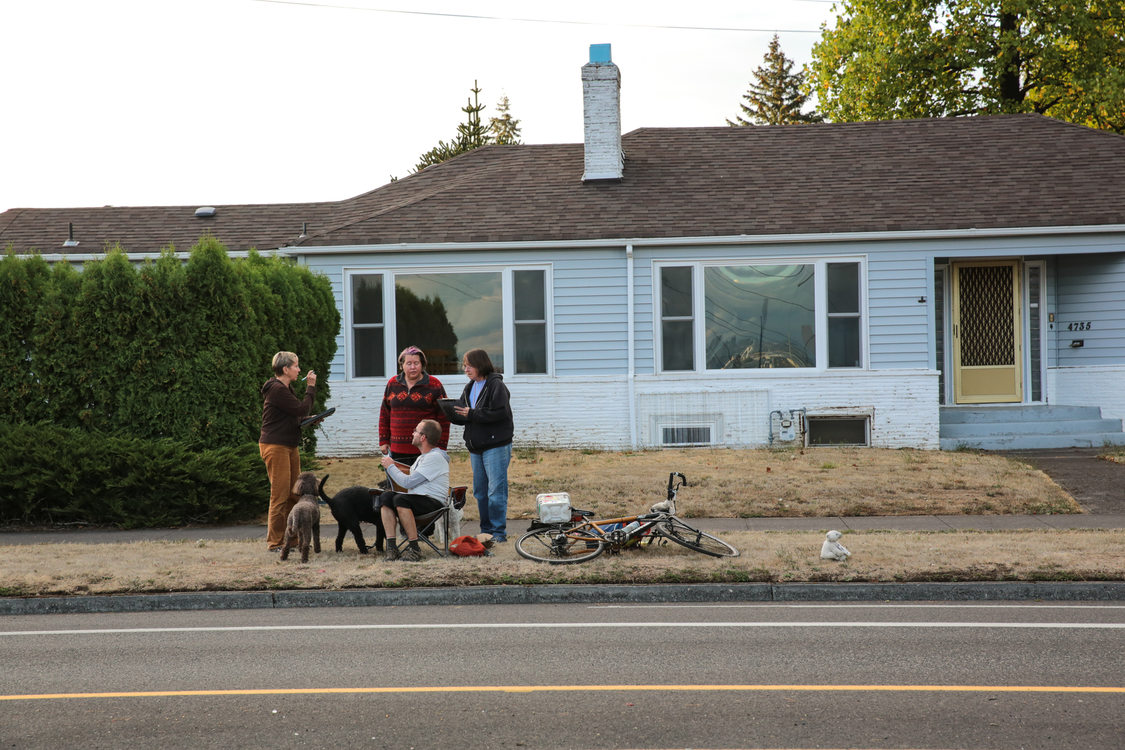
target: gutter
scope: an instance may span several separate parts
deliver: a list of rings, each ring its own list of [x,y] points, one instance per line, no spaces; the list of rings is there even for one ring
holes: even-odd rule
[[[286,257],[349,254],[383,254],[423,251],[427,252],[502,251],[523,252],[537,250],[638,247],[642,248],[696,246],[808,244],[1012,238],[1044,236],[1125,234],[1125,224],[1104,225],[951,229],[883,232],[826,233],[710,236],[654,238],[613,238],[589,240],[560,240],[492,242],[399,243],[327,246],[294,245],[258,250],[263,254],[275,253]],[[93,261],[104,257],[104,252],[88,253],[23,253],[15,257],[38,255],[48,262],[70,261],[75,262]],[[160,252],[127,253],[127,257],[135,260],[160,258]],[[228,250],[228,256],[237,258],[248,257],[248,251]],[[186,252],[176,252],[173,256],[185,260],[190,254]],[[1059,254],[1054,248],[1050,254]]]
[[[289,246],[277,248],[278,252],[289,255],[356,254],[391,253],[407,251],[447,252],[463,252],[468,250],[519,251],[567,248],[571,249],[637,247],[668,247],[689,246],[839,243],[967,239],[987,239],[1009,237],[1056,236],[1071,234],[1125,234],[1125,224],[1106,225],[986,228],[876,232],[741,235],[653,238],[612,238],[588,240],[561,240],[490,242],[401,243],[325,246]]]

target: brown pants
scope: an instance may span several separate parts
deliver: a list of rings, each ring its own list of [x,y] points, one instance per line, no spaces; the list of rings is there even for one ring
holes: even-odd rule
[[[280,548],[284,544],[288,514],[299,498],[291,492],[300,472],[300,460],[298,448],[280,445],[259,443],[260,454],[266,466],[270,484],[270,498],[268,518],[267,546],[271,549]]]

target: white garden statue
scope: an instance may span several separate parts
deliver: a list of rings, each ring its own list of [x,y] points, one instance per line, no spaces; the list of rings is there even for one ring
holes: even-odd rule
[[[843,534],[836,530],[831,530],[826,534],[826,538],[822,545],[820,557],[823,559],[827,559],[839,561],[844,561],[851,555],[850,551],[839,542]]]

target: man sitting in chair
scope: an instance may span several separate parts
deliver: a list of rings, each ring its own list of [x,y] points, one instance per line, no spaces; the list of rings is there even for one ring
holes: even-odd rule
[[[450,458],[437,444],[441,437],[441,427],[436,420],[426,419],[418,424],[412,436],[412,444],[418,448],[420,455],[407,474],[402,471],[388,455],[383,456],[381,462],[391,480],[409,492],[388,491],[380,494],[381,518],[386,534],[385,560],[421,561],[421,553],[418,543],[418,530],[415,518],[441,509],[448,502]],[[400,552],[396,540],[396,520],[402,527],[408,541],[406,548]]]

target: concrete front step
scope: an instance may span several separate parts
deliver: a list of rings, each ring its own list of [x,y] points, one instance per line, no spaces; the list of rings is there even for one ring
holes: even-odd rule
[[[940,406],[940,419],[942,426],[949,424],[1033,422],[1082,421],[1102,418],[1100,407],[1057,405],[1012,405],[1008,406]]]
[[[1121,419],[1103,419],[1099,407],[1058,405],[992,405],[983,407],[969,406],[946,406],[940,408],[940,447],[946,450],[965,448],[985,450],[1025,450],[1079,447],[1101,447],[1105,445],[1125,445]]]
[[[1103,432],[1099,433],[1045,435],[1047,434],[1010,433],[1005,435],[992,435],[972,437],[940,438],[940,446],[942,450],[974,449],[981,450],[1030,450],[1087,447],[1099,448],[1108,445],[1125,445],[1125,432]]]
[[[1071,435],[1121,432],[1122,425],[1121,420],[1105,419],[1089,419],[1083,420],[988,422],[949,424],[942,422],[940,429],[940,437],[953,439],[995,436],[1018,435],[1030,432],[1039,435]]]

